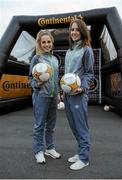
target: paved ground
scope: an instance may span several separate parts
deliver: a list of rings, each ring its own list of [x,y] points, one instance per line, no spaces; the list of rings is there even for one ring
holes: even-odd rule
[[[82,170],[78,171],[73,171],[69,169],[69,164],[66,159],[76,153],[76,146],[74,138],[69,128],[64,111],[58,111],[58,116],[56,130],[55,135],[55,139],[56,149],[62,154],[62,158],[58,160],[55,160],[49,157],[47,159],[47,164],[43,165],[36,164],[35,159],[33,155],[32,149],[33,123],[33,114],[32,107],[28,107],[22,110],[3,115],[0,116],[0,179],[122,179],[122,118],[113,112],[104,112],[102,106],[89,106],[89,124],[91,132],[91,142],[90,161],[90,165]]]

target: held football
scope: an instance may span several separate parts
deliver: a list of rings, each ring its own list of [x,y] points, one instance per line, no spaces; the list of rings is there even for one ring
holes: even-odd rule
[[[75,90],[81,86],[81,81],[78,75],[77,75],[73,73],[68,73],[66,74],[61,78],[60,83],[61,88],[65,93],[70,94],[70,93],[73,94],[74,90]]]
[[[41,62],[37,64],[33,67],[32,74],[34,78],[43,82],[44,82],[48,81],[51,75],[52,71],[52,70],[51,66],[44,62]]]

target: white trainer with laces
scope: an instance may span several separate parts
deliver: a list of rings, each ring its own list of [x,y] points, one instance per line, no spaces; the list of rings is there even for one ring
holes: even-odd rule
[[[89,163],[89,162],[85,164],[85,163],[80,160],[77,161],[70,166],[70,169],[74,170],[78,170],[82,169],[90,164]]]
[[[61,156],[58,152],[57,153],[55,149],[49,149],[51,150],[46,150],[45,153],[45,155],[49,156],[55,159],[57,159],[61,157]]]
[[[36,162],[42,164],[46,162],[43,151],[38,152],[36,155],[35,153]]]
[[[79,155],[77,154],[72,157],[68,158],[68,162],[74,163],[79,160]]]

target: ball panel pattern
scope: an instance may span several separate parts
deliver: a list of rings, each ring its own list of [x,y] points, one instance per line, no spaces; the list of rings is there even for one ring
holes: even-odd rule
[[[79,77],[77,77],[79,76],[73,73],[68,73],[66,74],[61,78],[60,83],[61,89],[66,93],[74,93],[72,92],[81,86],[81,81]]]
[[[35,79],[43,81],[43,82],[48,81],[52,73],[52,69],[51,66],[44,62],[41,62],[37,64],[33,67],[32,74]]]

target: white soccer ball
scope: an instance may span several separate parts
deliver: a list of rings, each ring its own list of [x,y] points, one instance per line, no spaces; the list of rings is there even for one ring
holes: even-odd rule
[[[58,104],[57,109],[61,110],[65,109],[65,106],[63,102],[62,101]]]
[[[111,108],[107,105],[105,105],[104,108],[104,110],[108,112],[110,109]]]
[[[32,74],[35,79],[40,80],[43,82],[44,82],[48,81],[51,75],[52,71],[52,69],[50,65],[49,65],[45,62],[41,62],[37,64],[33,67]]]
[[[61,88],[65,93],[70,94],[71,92],[71,95],[74,91],[75,90],[81,86],[81,81],[78,75],[77,75],[73,73],[68,73],[66,74],[61,78],[60,83]]]

